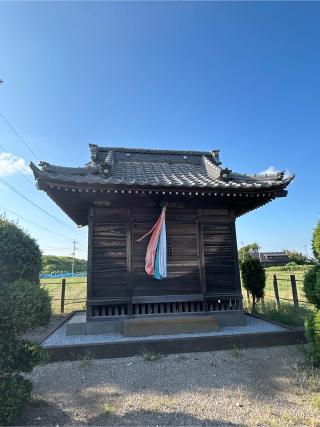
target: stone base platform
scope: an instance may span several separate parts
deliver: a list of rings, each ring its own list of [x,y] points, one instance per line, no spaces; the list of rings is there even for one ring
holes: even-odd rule
[[[245,325],[239,326],[221,326],[219,331],[200,333],[181,333],[173,335],[153,335],[145,337],[125,337],[123,333],[117,332],[102,333],[93,335],[67,335],[67,327],[74,318],[80,315],[85,317],[85,313],[76,312],[44,339],[41,344],[48,352],[50,361],[75,360],[80,360],[85,357],[94,358],[105,358],[128,357],[147,352],[155,352],[163,354],[194,352],[201,352],[223,350],[238,348],[275,346],[282,345],[292,345],[306,342],[304,328],[292,328],[249,315],[245,315]]]
[[[208,332],[218,330],[219,327],[234,326],[244,326],[247,322],[243,311],[229,311],[225,312],[216,312],[213,314],[204,313],[177,315],[173,315],[169,316],[165,315],[151,316],[128,317],[115,319],[111,318],[106,320],[96,319],[87,321],[85,312],[77,312],[67,321],[66,331],[67,335],[94,335],[114,333],[128,334],[125,336],[143,336],[164,334],[162,335],[171,334],[179,333]],[[136,327],[134,334],[130,332],[134,324],[141,326],[143,332],[138,332]],[[147,325],[149,325],[150,329],[148,332]]]

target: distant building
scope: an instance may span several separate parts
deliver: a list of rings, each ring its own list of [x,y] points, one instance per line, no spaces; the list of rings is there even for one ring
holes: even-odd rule
[[[252,254],[253,258],[260,259],[262,265],[266,267],[271,266],[279,266],[286,265],[289,261],[289,256],[284,252],[263,252],[257,253],[259,252],[255,252],[253,253]]]

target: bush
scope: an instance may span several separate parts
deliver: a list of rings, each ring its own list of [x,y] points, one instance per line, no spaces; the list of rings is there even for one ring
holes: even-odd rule
[[[262,266],[260,261],[257,259],[249,258],[244,260],[241,264],[241,274],[244,288],[250,292],[252,296],[253,301],[252,306],[252,312],[256,311],[256,301],[264,296],[264,291],[266,280],[265,272]]]
[[[320,261],[320,220],[313,232],[312,241],[312,247],[315,258],[319,261]]]
[[[23,378],[19,373],[24,372],[30,372],[34,366],[45,360],[46,352],[39,345],[20,338],[18,335],[30,329],[48,323],[51,313],[51,300],[48,294],[47,290],[40,288],[39,284],[20,280],[10,284],[0,282],[0,425],[8,425],[14,423],[18,414],[25,405],[30,397],[31,389],[31,383]]]
[[[46,288],[42,288],[37,284],[20,280],[10,284],[4,284],[0,285],[0,332],[9,330],[17,334],[22,333],[29,329],[39,326],[45,325],[49,322],[51,315],[51,298]]]
[[[42,267],[41,252],[38,245],[35,240],[31,237],[15,223],[6,219],[4,216],[0,216],[0,283],[11,283],[19,279],[23,279],[29,281],[39,282],[39,275]]]
[[[25,379],[20,375],[14,375],[7,377],[0,377],[0,425],[4,426],[14,424],[17,417],[20,412],[25,406],[30,399],[31,393],[32,385],[30,381]]]
[[[320,311],[316,311],[313,316],[310,317],[306,323],[306,327],[307,335],[311,344],[311,356],[314,366],[320,366]]]
[[[316,265],[311,268],[305,275],[304,280],[304,290],[306,297],[310,303],[315,305],[319,310],[320,308],[320,265]]]
[[[2,334],[0,340],[0,376],[7,376],[16,372],[29,372],[37,365],[46,360],[47,354],[44,349],[37,344],[26,340],[19,339],[13,335],[7,334]]]

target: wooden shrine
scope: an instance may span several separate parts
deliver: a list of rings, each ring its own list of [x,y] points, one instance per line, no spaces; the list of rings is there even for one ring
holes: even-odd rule
[[[236,218],[273,200],[287,195],[286,188],[294,176],[286,177],[283,172],[269,175],[250,175],[237,173],[221,166],[218,149],[211,152],[154,150],[90,146],[91,160],[83,167],[63,167],[41,162],[39,168],[31,164],[38,188],[45,191],[56,204],[79,226],[88,225],[88,266],[87,321],[144,317],[213,314],[219,319],[220,324],[242,324],[244,320],[237,253],[235,222]],[[166,208],[167,252],[167,278],[159,281],[147,275],[144,269],[148,238],[139,242],[138,238],[147,232],[157,220],[164,204]]]

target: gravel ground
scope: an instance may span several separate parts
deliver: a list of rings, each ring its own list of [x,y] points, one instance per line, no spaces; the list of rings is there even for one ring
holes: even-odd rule
[[[246,316],[246,326],[221,327],[221,331],[212,332],[198,333],[167,335],[160,335],[144,337],[124,337],[121,333],[89,335],[66,336],[67,322],[65,323],[44,341],[42,344],[45,347],[64,345],[100,343],[109,342],[139,341],[164,339],[167,340],[171,340],[175,338],[183,338],[194,337],[231,335],[248,334],[278,331],[283,331],[287,329],[275,324],[250,316]]]
[[[154,357],[155,361],[148,361],[150,355],[143,355],[130,358],[97,360],[86,359],[72,362],[59,362],[37,367],[30,376],[34,384],[33,400],[19,421],[20,425],[42,425],[55,426],[72,425],[139,426],[198,425],[237,426],[285,426],[289,425],[310,426],[320,426],[320,397],[317,405],[316,395],[320,395],[320,372],[313,372],[312,376],[304,369],[305,357],[301,349],[295,346],[250,349],[202,353],[194,353]]]

